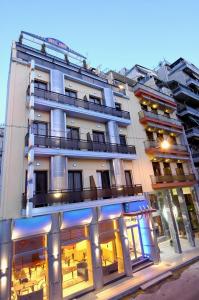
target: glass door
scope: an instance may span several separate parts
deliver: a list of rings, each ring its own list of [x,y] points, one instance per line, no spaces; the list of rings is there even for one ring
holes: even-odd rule
[[[133,225],[127,228],[128,241],[129,239],[130,256],[132,261],[136,260],[143,256],[142,246],[140,233],[138,225]]]

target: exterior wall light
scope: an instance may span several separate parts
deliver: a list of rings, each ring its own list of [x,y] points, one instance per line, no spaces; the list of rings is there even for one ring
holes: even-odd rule
[[[62,194],[58,192],[54,194],[54,196],[56,199],[60,198]]]
[[[164,150],[166,150],[170,148],[170,144],[167,140],[163,140],[161,143],[161,148]]]

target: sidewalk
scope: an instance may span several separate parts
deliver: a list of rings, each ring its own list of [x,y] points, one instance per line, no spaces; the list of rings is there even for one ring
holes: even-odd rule
[[[127,295],[135,292],[139,289],[141,285],[169,271],[174,271],[178,269],[195,261],[199,260],[199,240],[196,240],[196,247],[191,248],[186,240],[181,240],[181,242],[183,253],[181,254],[174,253],[174,249],[170,246],[168,241],[164,242],[160,244],[161,258],[161,262],[157,265],[153,265],[147,268],[142,270],[135,273],[132,278],[127,277],[123,279],[109,285],[105,287],[102,291],[98,292],[94,292],[86,295],[80,298],[82,300],[115,300]]]

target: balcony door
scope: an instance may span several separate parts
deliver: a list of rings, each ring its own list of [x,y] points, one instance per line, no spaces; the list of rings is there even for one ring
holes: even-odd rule
[[[184,175],[185,173],[184,174],[183,164],[181,163],[177,163],[176,175]]]
[[[72,191],[81,191],[83,189],[82,180],[82,172],[80,171],[68,171],[68,189]]]
[[[34,174],[34,190],[35,194],[43,194],[47,193],[48,188],[47,185],[47,171],[35,171]]]
[[[98,131],[93,131],[93,141],[96,142],[101,143],[105,143],[105,137],[104,132]]]
[[[155,177],[156,176],[161,176],[161,171],[160,164],[157,162],[152,162],[153,169]]]
[[[171,168],[169,163],[163,162],[163,167],[164,165],[163,171],[164,169],[164,175],[172,175]]]
[[[67,126],[67,138],[75,140],[79,140],[80,138],[79,132],[79,128]]]
[[[33,131],[35,135],[39,135],[46,136],[48,131],[48,124],[44,122],[34,122],[33,127]]]
[[[131,171],[129,170],[125,170],[125,174],[126,186],[132,186],[132,180]]]
[[[109,172],[108,170],[106,171],[97,171],[97,175],[98,187],[103,189],[110,188],[110,179]]]
[[[120,145],[126,146],[127,145],[126,142],[126,136],[124,135],[119,135],[120,143]]]

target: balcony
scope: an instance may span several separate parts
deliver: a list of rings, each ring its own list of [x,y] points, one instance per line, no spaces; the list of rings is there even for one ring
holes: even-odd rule
[[[186,59],[181,58],[179,59],[171,65],[169,66],[172,68],[170,74],[170,75],[174,73],[178,70],[182,70],[186,72],[187,74],[192,75],[193,73],[197,75],[199,75],[199,69],[194,65],[185,60]]]
[[[186,145],[172,144],[169,145],[171,146],[167,149],[162,149],[161,146],[160,142],[149,140],[151,141],[146,141],[144,142],[146,153],[155,155],[157,157],[162,157],[173,158],[171,157],[172,155],[174,159],[183,159],[187,160],[191,158],[189,158],[189,153]]]
[[[142,111],[139,112],[139,118],[141,123],[146,124],[152,122],[150,123],[155,123],[165,127],[166,126],[182,130],[183,128],[180,121],[176,119],[169,118],[163,115],[156,114],[151,112],[142,110]]]
[[[191,115],[191,116],[199,118],[199,110],[193,108],[186,105],[183,105],[179,104],[177,109],[178,113],[179,116],[182,117],[189,115]]]
[[[130,118],[130,113],[126,111],[121,110],[117,110],[116,108],[111,107],[90,102],[86,100],[75,98],[62,94],[40,89],[35,87],[34,91],[35,101],[35,107],[39,109],[48,110],[55,108],[59,108],[63,110],[67,111],[68,115],[80,117],[92,120],[95,120],[107,122],[108,120],[112,120],[117,121],[120,125],[128,125],[131,123]]]
[[[97,188],[77,190],[75,191],[69,190],[49,191],[46,193],[37,194],[29,201],[33,203],[33,208],[41,207],[64,204],[70,204],[84,202],[99,200],[101,201],[106,199],[135,196],[136,195],[143,194],[142,187],[141,185],[135,185],[133,186],[114,186],[107,188]],[[27,201],[25,194],[23,194],[22,201],[22,207],[25,209]]]
[[[195,86],[198,88],[199,88],[199,80],[197,79],[189,78],[186,82],[188,86],[194,85]]]
[[[174,89],[173,88],[173,93],[174,97],[180,101],[183,101],[183,103],[187,102],[194,105],[198,105],[199,103],[199,93],[198,93],[195,91],[190,89],[183,85],[179,84],[178,83],[178,87]]]
[[[185,187],[192,186],[197,182],[194,174],[184,174],[180,175],[165,175],[155,176],[151,176],[152,188],[155,189],[173,188],[178,187]]]
[[[173,97],[170,96],[157,90],[145,85],[141,84],[142,83],[137,83],[133,89],[136,96],[148,100],[152,102],[156,102],[161,105],[165,106],[173,110],[177,109],[176,108],[176,104],[173,98]]]
[[[196,128],[193,128],[186,130],[186,135],[188,139],[191,138],[189,139],[193,138],[192,139],[194,138],[199,139],[199,127],[194,127]]]
[[[49,136],[39,135],[34,135],[35,155],[47,156],[56,155],[64,155],[70,157],[74,157],[95,159],[99,159],[103,158],[108,159],[115,158],[132,159],[136,159],[136,151],[135,146],[124,145],[107,143],[108,142],[102,143],[92,141],[69,139],[62,137]],[[28,135],[26,135],[25,141],[25,145],[28,146]]]
[[[192,155],[192,156],[194,163],[199,163],[199,148],[196,152],[196,149],[193,154]]]

